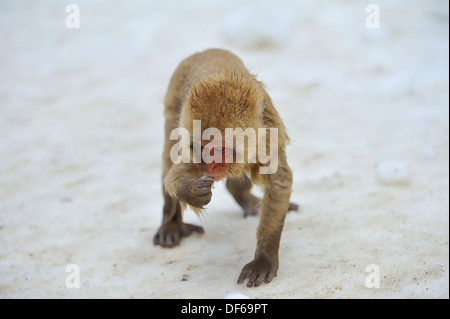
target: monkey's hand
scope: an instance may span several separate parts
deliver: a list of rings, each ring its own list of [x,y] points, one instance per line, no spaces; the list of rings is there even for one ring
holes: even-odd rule
[[[262,282],[269,283],[273,278],[277,276],[278,262],[271,258],[261,257],[257,257],[256,259],[244,266],[243,270],[242,270],[237,282],[238,284],[242,284],[248,277],[247,287],[255,287],[259,286]]]
[[[183,179],[178,182],[177,193],[177,198],[181,201],[186,203],[194,207],[201,208],[209,203],[211,199],[212,195],[211,189],[214,182],[212,179],[206,178],[200,178],[196,179]]]

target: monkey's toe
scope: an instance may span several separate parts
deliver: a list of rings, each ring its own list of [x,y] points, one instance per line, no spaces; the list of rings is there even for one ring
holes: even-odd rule
[[[288,211],[298,211],[299,209],[299,205],[290,202],[289,205]]]
[[[196,232],[200,234],[202,234],[204,233],[204,229],[200,226],[195,225],[191,224],[184,223],[180,224],[182,225],[181,229],[183,238],[188,236],[194,232]]]
[[[244,217],[250,216],[254,216],[258,215],[258,208],[255,206],[246,206],[248,207],[243,207]]]
[[[179,245],[180,239],[178,234],[168,234],[158,233],[154,235],[153,242],[155,245],[159,245],[162,247],[166,248],[170,248]]]
[[[243,208],[244,216],[245,217],[250,216],[254,216],[258,215],[260,202],[260,199],[250,194],[247,198],[240,203],[241,207]]]
[[[154,235],[153,240],[154,245],[159,245],[164,248],[171,248],[178,245],[183,237],[186,237],[190,235],[195,232],[200,233],[205,233],[202,227],[190,224],[187,224],[179,222],[169,222],[160,226],[156,234]]]

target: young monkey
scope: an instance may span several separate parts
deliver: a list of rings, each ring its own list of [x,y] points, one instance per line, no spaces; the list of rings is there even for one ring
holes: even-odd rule
[[[258,286],[263,282],[269,283],[277,274],[279,244],[286,213],[290,210],[297,210],[298,206],[289,202],[292,184],[292,173],[286,161],[285,146],[288,139],[285,128],[280,118],[262,84],[246,68],[241,60],[231,52],[219,49],[211,49],[192,55],[181,62],[171,78],[165,101],[165,145],[163,155],[163,192],[164,196],[163,221],[154,238],[154,244],[164,247],[172,247],[178,245],[181,239],[194,232],[203,233],[203,227],[182,223],[182,206],[188,205],[197,212],[211,201],[211,186],[216,181],[227,178],[226,187],[244,211],[244,215],[254,215],[260,210],[260,221],[257,232],[257,245],[254,260],[244,266],[237,281],[239,285],[248,278],[247,287]],[[191,134],[191,150],[200,149],[204,155],[213,150],[224,158],[227,150],[225,141],[192,140],[194,120],[200,120],[203,128],[216,128],[225,136],[225,128],[262,129],[274,128],[278,130],[278,139],[275,151],[278,165],[276,171],[269,174],[261,174],[259,169],[265,165],[260,160],[228,163],[222,161],[205,161],[203,157],[200,163],[194,161],[174,164],[170,156],[170,151],[177,141],[169,139],[173,129],[184,128]],[[263,186],[264,195],[261,200],[251,194],[252,182]],[[268,142],[262,146],[269,150]]]

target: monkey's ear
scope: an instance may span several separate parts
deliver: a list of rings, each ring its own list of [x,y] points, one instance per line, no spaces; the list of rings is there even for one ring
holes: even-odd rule
[[[267,103],[266,98],[270,98],[268,94],[267,95],[266,87],[262,81],[258,80],[258,74],[252,74],[253,78],[255,82],[254,86],[256,87],[258,92],[257,96],[258,96],[257,104],[257,108],[258,114],[262,114],[264,111],[266,107]]]
[[[193,120],[191,115],[189,111],[189,107],[188,107],[185,105],[183,105],[178,119],[178,127],[182,127],[188,129],[188,130],[192,135],[193,127]],[[183,102],[186,104],[187,104],[187,102]]]
[[[263,116],[262,115],[264,111],[266,106],[266,102],[264,98],[264,95],[260,94],[256,103],[257,109],[257,114],[261,116]]]

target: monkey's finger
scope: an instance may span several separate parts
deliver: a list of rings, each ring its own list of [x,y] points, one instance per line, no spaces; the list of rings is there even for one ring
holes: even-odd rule
[[[256,279],[253,284],[254,287],[258,287],[261,283],[266,282],[267,282],[266,279],[268,275],[269,274],[263,273],[259,273]]]
[[[180,236],[178,232],[177,232],[173,234],[172,234],[171,238],[172,240],[173,246],[175,246],[179,245],[180,241]]]
[[[196,196],[205,196],[211,194],[211,188],[209,187],[196,187],[198,188],[193,188],[190,194]]]
[[[177,245],[174,241],[174,237],[172,233],[167,233],[166,235],[165,233],[164,239],[162,245],[164,247],[173,247]]]
[[[196,195],[205,194],[209,192],[210,192],[212,184],[208,181],[204,181],[199,180],[188,183],[185,188],[182,189],[178,195],[179,198],[187,197],[190,195]]]
[[[249,277],[252,272],[252,271],[253,270],[249,269],[244,268],[241,272],[241,273],[238,279],[237,284],[242,284],[245,280],[248,276]]]
[[[251,287],[253,286],[257,287],[263,280],[258,272],[254,271],[253,270],[249,277],[249,279],[247,283],[247,287]]]
[[[158,233],[154,235],[153,240],[154,245],[159,245],[160,243],[160,237],[159,233]]]
[[[274,277],[274,273],[273,272],[269,272],[266,277],[264,281],[266,283],[267,283],[271,282]]]
[[[171,247],[169,240],[169,236],[166,234],[162,236],[161,235],[162,239],[160,242],[161,246],[164,247]]]
[[[212,189],[204,187],[206,188],[200,188],[196,189],[196,191],[194,193],[199,196],[206,196],[210,194],[212,194],[211,190]]]
[[[210,191],[209,193],[201,196],[198,196],[198,200],[202,208],[204,207],[202,206],[205,206],[210,202],[212,197],[212,193]]]
[[[204,179],[200,180],[197,187],[200,188],[210,188],[214,182],[215,181],[211,179],[207,179],[203,180]]]

